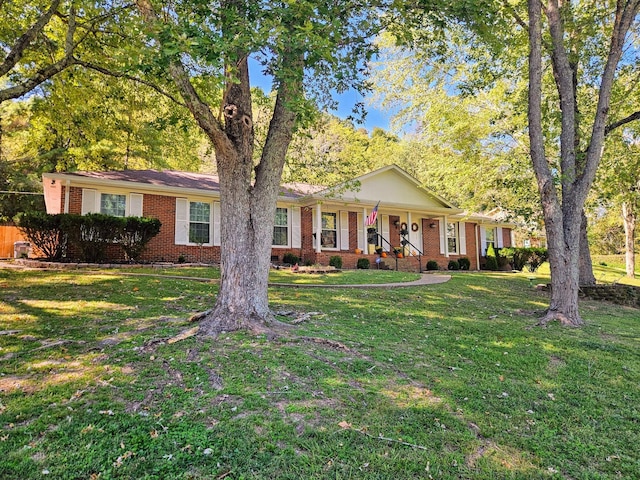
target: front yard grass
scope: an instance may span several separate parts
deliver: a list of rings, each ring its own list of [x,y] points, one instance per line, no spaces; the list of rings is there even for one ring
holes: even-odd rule
[[[435,478],[453,479],[554,478],[593,479],[640,478],[640,310],[584,300],[580,306],[588,325],[579,329],[534,326],[547,301],[546,294],[530,288],[527,273],[455,274],[449,283],[398,289],[271,289],[273,309],[316,313],[286,336],[272,341],[242,333],[225,334],[214,341],[192,337],[174,344],[165,341],[190,327],[188,317],[214,303],[217,285],[180,279],[80,272],[27,272],[0,270],[0,478],[65,478],[314,479],[335,478],[382,479]]]

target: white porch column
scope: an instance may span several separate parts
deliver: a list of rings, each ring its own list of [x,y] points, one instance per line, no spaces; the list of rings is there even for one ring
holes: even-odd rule
[[[363,207],[363,238],[364,236],[362,244],[363,242],[364,248],[363,246],[364,253],[367,253],[368,243],[368,238],[367,231],[369,227],[365,225],[364,224],[366,221],[368,215],[367,212],[367,208]]]
[[[321,244],[322,224],[322,212],[321,203],[317,203],[316,208],[316,252],[321,254]]]
[[[449,257],[448,242],[447,234],[448,222],[448,217],[446,214],[443,218],[443,229],[444,247],[445,257]]]

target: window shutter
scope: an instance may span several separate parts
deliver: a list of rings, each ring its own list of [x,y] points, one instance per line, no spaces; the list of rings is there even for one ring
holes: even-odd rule
[[[292,248],[301,248],[301,211],[300,207],[293,207],[290,209],[291,213],[291,226],[290,224],[291,232],[291,244]]]
[[[220,230],[221,222],[221,217],[220,202],[213,202],[213,236],[212,234],[213,241],[213,245],[218,246],[221,244],[221,234]]]
[[[349,250],[349,211],[340,211],[340,250]]]
[[[381,233],[383,237],[386,241],[390,241],[389,216],[390,215],[383,215],[379,218],[381,218]],[[379,245],[386,250],[390,248],[390,247],[387,243],[383,241],[383,245]]]
[[[82,189],[82,197],[81,214],[85,215],[89,213],[99,213],[99,204],[100,196],[96,190],[92,189]]]
[[[459,252],[462,256],[467,254],[466,247],[466,226],[465,222],[459,222],[458,226],[459,236]]]
[[[176,210],[175,233],[175,245],[184,245],[188,243],[189,235],[189,203],[187,199],[183,198],[176,198]]]
[[[497,248],[502,248],[503,246],[503,236],[502,227],[497,227],[496,230],[496,244]]]
[[[129,200],[129,216],[143,217],[143,194],[131,193]]]
[[[480,243],[481,243],[480,247],[481,255],[484,256],[486,255],[486,231],[485,227],[480,226]]]
[[[446,247],[447,238],[446,237],[446,224],[444,220],[445,219],[439,219],[438,222],[439,222],[439,226],[440,254],[446,255],[447,252]]]
[[[357,248],[359,248],[363,250],[365,249],[364,240],[364,221],[362,213],[358,213],[357,216]]]

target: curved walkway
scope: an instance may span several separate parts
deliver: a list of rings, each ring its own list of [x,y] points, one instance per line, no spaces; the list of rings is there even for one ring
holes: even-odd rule
[[[445,283],[451,279],[451,275],[445,274],[421,274],[419,279],[408,282],[360,284],[314,284],[292,283],[268,283],[269,287],[310,288],[388,288],[411,287]],[[124,272],[118,272],[119,275],[156,277],[183,280],[188,280],[207,283],[218,283],[220,279],[174,275],[146,273]],[[0,261],[0,268],[26,269],[41,270],[48,268],[40,263],[40,268],[34,268],[27,264],[22,262],[6,262]],[[95,267],[100,268],[100,265],[91,265]],[[106,273],[102,269],[100,273]],[[49,269],[60,269],[54,267]]]
[[[428,285],[445,283],[451,279],[451,275],[442,274],[421,274],[420,278],[416,280],[408,282],[371,284],[337,284],[333,285],[329,284],[309,284],[287,283],[269,283],[269,287],[286,287],[309,288],[386,288],[409,287]]]

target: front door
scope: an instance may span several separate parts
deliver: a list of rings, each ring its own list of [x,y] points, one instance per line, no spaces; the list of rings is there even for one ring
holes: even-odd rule
[[[389,218],[389,237],[388,239],[392,247],[397,247],[401,245],[400,224],[400,216],[390,215]]]

